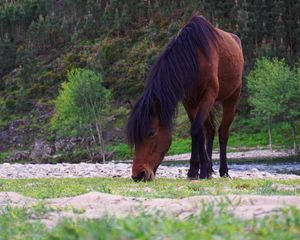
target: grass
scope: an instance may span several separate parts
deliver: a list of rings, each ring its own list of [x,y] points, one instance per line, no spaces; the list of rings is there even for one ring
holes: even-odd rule
[[[273,239],[298,239],[300,232],[300,212],[293,208],[285,209],[282,214],[268,216],[261,218],[243,221],[236,218],[223,206],[217,209],[210,205],[202,207],[201,213],[191,216],[186,219],[180,219],[163,215],[159,213],[151,215],[142,213],[137,216],[128,216],[124,218],[105,217],[101,219],[93,220],[79,220],[63,219],[53,229],[48,229],[39,221],[42,217],[36,210],[30,211],[28,209],[16,208],[6,208],[1,210],[0,219],[0,239],[68,239],[141,239],[145,240],[150,239]]]
[[[49,229],[40,221],[49,217],[55,209],[47,208],[40,203],[29,208],[0,207],[0,239],[18,239],[22,240],[33,239],[68,239],[141,239],[145,240],[152,239],[276,239],[297,239],[300,233],[300,211],[294,208],[288,208],[278,214],[250,220],[240,220],[233,216],[224,202],[217,206],[203,204],[201,212],[184,219],[164,215],[158,212],[150,215],[142,212],[137,216],[129,216],[118,218],[109,216],[99,219],[85,220],[64,218],[60,220],[54,228]],[[136,183],[129,179],[94,178],[52,179],[0,179],[0,191],[14,191],[23,195],[41,199],[73,196],[93,191],[100,191],[106,193],[135,197],[154,198],[180,198],[198,195],[252,194],[267,195],[295,195],[300,196],[300,179],[290,180],[277,180],[255,179],[249,180],[233,179],[214,179],[199,181],[189,181],[182,179],[157,179],[151,182],[144,182]]]
[[[232,132],[229,139],[228,146],[228,152],[237,151],[231,148],[241,149],[250,148],[257,148],[255,147],[264,148],[269,148],[268,144],[268,138],[267,133],[263,132],[250,133],[246,133]],[[168,149],[167,155],[172,155],[185,153],[189,153],[191,150],[191,137],[183,138],[178,137],[174,136],[173,140],[169,150]],[[110,144],[107,146],[107,150],[113,153],[113,158],[121,160],[128,159],[132,159],[132,152],[125,143],[120,143],[118,144]],[[274,132],[273,137],[273,148],[292,148],[292,144],[289,137],[285,134],[283,138],[280,132],[272,131]],[[214,143],[214,150],[218,150],[219,148],[217,136],[216,135]]]
[[[0,191],[14,191],[26,196],[37,198],[53,198],[74,196],[92,191],[96,191],[113,194],[136,197],[157,198],[180,198],[198,195],[213,195],[236,194],[280,195],[300,195],[300,179],[288,180],[279,180],[257,179],[248,180],[236,179],[232,180],[228,179],[214,179],[198,181],[189,181],[182,179],[157,179],[152,182],[144,182],[136,183],[129,179],[121,178],[117,179],[105,178],[76,178],[73,179],[0,179]],[[278,188],[278,186],[288,186],[284,188]]]
[[[230,148],[254,148],[259,147],[268,148],[269,140],[267,130],[265,127],[258,124],[255,118],[249,116],[249,118],[245,117],[243,118],[237,115],[236,119],[232,125],[228,145],[229,151],[234,151]],[[167,154],[168,155],[187,153],[191,151],[191,139],[189,136],[189,132],[190,124],[182,104],[179,104],[178,111],[175,121],[175,127],[172,144]],[[274,148],[283,148],[285,149],[293,147],[292,135],[290,126],[286,123],[283,123],[276,126],[272,130],[272,140]],[[132,158],[132,153],[126,143],[120,143],[116,144],[110,144],[107,146],[107,150],[114,153],[112,158],[121,160]],[[215,121],[217,126],[220,125],[221,117],[219,112],[215,112],[216,117]],[[214,149],[217,150],[219,149],[217,134],[214,143]],[[298,133],[297,138],[298,143],[300,140],[300,136]],[[300,121],[298,121],[297,128],[300,128]]]
[[[10,156],[11,152],[7,151],[5,152],[0,152],[0,164],[3,163],[6,158]]]

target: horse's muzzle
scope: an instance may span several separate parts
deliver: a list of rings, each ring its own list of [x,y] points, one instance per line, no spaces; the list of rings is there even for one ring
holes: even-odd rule
[[[155,177],[154,173],[152,172],[149,173],[145,171],[140,172],[138,175],[135,176],[132,176],[132,179],[137,182],[138,181],[150,181],[154,179]]]

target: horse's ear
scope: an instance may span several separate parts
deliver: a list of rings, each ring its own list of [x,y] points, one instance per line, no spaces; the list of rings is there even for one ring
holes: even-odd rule
[[[131,100],[126,100],[126,103],[132,111],[133,108],[133,104]]]

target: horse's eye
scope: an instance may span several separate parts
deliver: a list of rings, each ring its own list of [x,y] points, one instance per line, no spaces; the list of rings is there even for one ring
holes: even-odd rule
[[[156,130],[152,129],[148,132],[148,137],[153,137],[155,135],[155,131]]]

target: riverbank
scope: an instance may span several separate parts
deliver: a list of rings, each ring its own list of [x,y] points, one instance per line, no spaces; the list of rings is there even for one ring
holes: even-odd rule
[[[271,158],[288,157],[292,155],[294,151],[287,149],[289,150],[281,150],[277,149],[272,151],[268,149],[253,149],[249,150],[239,151],[236,149],[232,149],[230,150],[232,151],[227,153],[227,158],[230,159],[235,159],[256,158]],[[187,154],[179,154],[165,157],[164,161],[165,160],[169,161],[184,160],[189,160],[190,158],[190,153],[185,153]],[[213,152],[212,159],[214,160],[218,160],[219,158],[219,153],[217,152]]]
[[[73,164],[69,163],[47,164],[10,164],[8,163],[0,164],[0,178],[7,179],[22,178],[80,178],[99,177],[122,178],[130,178],[131,174],[131,161],[129,160],[122,163],[115,161],[104,164],[94,163],[85,163]],[[291,151],[254,150],[238,152],[228,153],[230,171],[228,172],[232,178],[250,179],[262,179],[266,178],[273,179],[298,179],[300,176],[294,174],[296,169],[300,170],[300,162],[287,163],[281,164],[266,163],[262,164],[242,164],[244,159],[248,159],[287,157],[291,156]],[[157,172],[157,178],[186,178],[188,169],[188,159],[190,158],[190,154],[180,154],[166,157]],[[163,165],[172,161],[176,162],[183,161],[183,164],[167,166]],[[212,178],[218,178],[218,161],[214,167],[215,173]],[[231,164],[230,158],[238,159],[239,165]],[[214,160],[218,159],[218,153],[214,153],[213,158]]]

